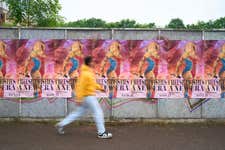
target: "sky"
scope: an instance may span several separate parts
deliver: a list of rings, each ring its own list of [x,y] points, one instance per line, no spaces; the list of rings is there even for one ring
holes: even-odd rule
[[[103,19],[107,22],[114,22],[119,21],[123,19],[132,19],[142,24],[154,22],[157,26],[162,27],[168,24],[172,18],[179,18],[183,20],[184,24],[189,24],[196,23],[199,21],[206,21],[213,20],[217,19],[221,17],[225,17],[225,0],[59,0],[62,8],[60,15],[64,16],[66,21],[75,21],[80,19],[97,18]]]

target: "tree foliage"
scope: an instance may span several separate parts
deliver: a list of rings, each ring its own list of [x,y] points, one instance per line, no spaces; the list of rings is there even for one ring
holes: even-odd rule
[[[90,19],[86,19],[78,20],[73,22],[69,22],[64,25],[67,27],[86,27],[95,28],[99,27],[97,28],[102,28],[106,27],[106,22],[101,19],[91,18]]]
[[[59,0],[1,0],[4,1],[8,5],[9,9],[9,19],[15,23],[13,24],[18,24],[24,26],[57,26],[57,24],[63,21],[63,18],[60,16],[58,14],[61,9],[61,5],[59,4]]]
[[[176,19],[171,19],[171,20],[167,26],[166,25],[167,28],[180,29],[185,29],[185,26],[182,20],[178,18],[174,18]]]
[[[96,18],[84,19],[79,20],[65,23],[63,17],[59,15],[59,11],[61,10],[61,6],[58,0],[0,0],[4,2],[8,5],[9,11],[9,16],[10,22],[14,23],[14,25],[27,26],[41,26],[54,27],[58,26],[67,27],[72,27],[103,28],[155,28],[158,26],[154,23],[139,24],[135,20],[125,19],[115,22],[111,22],[107,23],[107,22],[101,19]],[[171,19],[169,23],[164,28],[181,29],[197,29],[201,30],[220,29],[225,29],[225,17],[224,17],[214,20],[211,20],[207,22],[199,21],[195,24],[190,24],[184,25],[183,20],[178,18]],[[12,26],[7,24],[4,26]]]
[[[195,24],[187,24],[186,26],[184,25],[182,20],[178,18],[172,19],[171,20],[167,26],[166,27],[166,28],[181,29],[195,29],[202,30],[219,29],[225,29],[225,17],[220,17],[222,18],[217,19],[213,21],[214,20],[209,20],[208,22],[200,21],[199,21]]]
[[[80,27],[99,28],[154,28],[156,27],[155,23],[144,24],[140,24],[138,23],[134,20],[124,19],[118,22],[111,22],[107,23],[107,22],[101,19],[93,18],[89,18],[91,19],[86,19],[78,20],[73,22],[69,22],[64,24],[65,27]]]
[[[225,17],[221,17],[223,18],[216,19],[215,21],[209,20],[208,22],[200,21],[196,23],[198,24],[191,24],[189,25],[188,23],[187,28],[188,29],[199,29],[203,30],[216,29],[225,29]]]

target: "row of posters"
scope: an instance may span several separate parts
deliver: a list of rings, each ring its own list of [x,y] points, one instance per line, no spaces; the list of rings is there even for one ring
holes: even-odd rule
[[[107,93],[97,93],[98,97],[121,98],[224,98],[225,60],[225,40],[198,40],[194,41],[180,40],[98,40],[94,39],[72,40],[40,40],[26,39],[24,40],[0,40],[0,97],[73,97],[77,94],[74,91],[74,85],[80,73],[80,67],[85,56],[93,56],[95,64],[94,70],[96,74],[98,82],[106,89]]]

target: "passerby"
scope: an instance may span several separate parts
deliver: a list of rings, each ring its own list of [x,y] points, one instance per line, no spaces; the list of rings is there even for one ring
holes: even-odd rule
[[[96,83],[96,80],[94,72],[92,68],[93,68],[93,58],[90,56],[88,56],[84,58],[84,63],[81,67],[81,73],[78,79],[75,90],[76,97],[75,101],[77,106],[77,109],[71,113],[64,119],[60,122],[55,125],[58,133],[60,134],[64,134],[64,126],[65,126],[76,120],[85,113],[87,109],[90,109],[94,118],[97,129],[97,134],[98,138],[112,138],[112,134],[107,132],[106,133],[104,122],[104,115],[100,105],[95,95],[96,90],[100,90],[100,91],[104,92],[104,90],[100,85]]]

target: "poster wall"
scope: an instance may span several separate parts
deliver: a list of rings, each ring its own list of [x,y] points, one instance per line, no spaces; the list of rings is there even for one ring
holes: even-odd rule
[[[220,98],[225,96],[224,92],[225,66],[225,40],[212,40],[207,41],[199,40],[194,41],[178,40],[98,40],[94,39],[72,40],[41,40],[25,39],[23,40],[0,40],[0,97],[63,97],[67,98],[75,96],[74,89],[77,77],[79,79],[80,68],[83,63],[83,57],[92,55],[94,59],[95,65],[93,70],[96,74],[97,80],[105,89],[107,93],[97,93],[97,97],[122,98]]]

